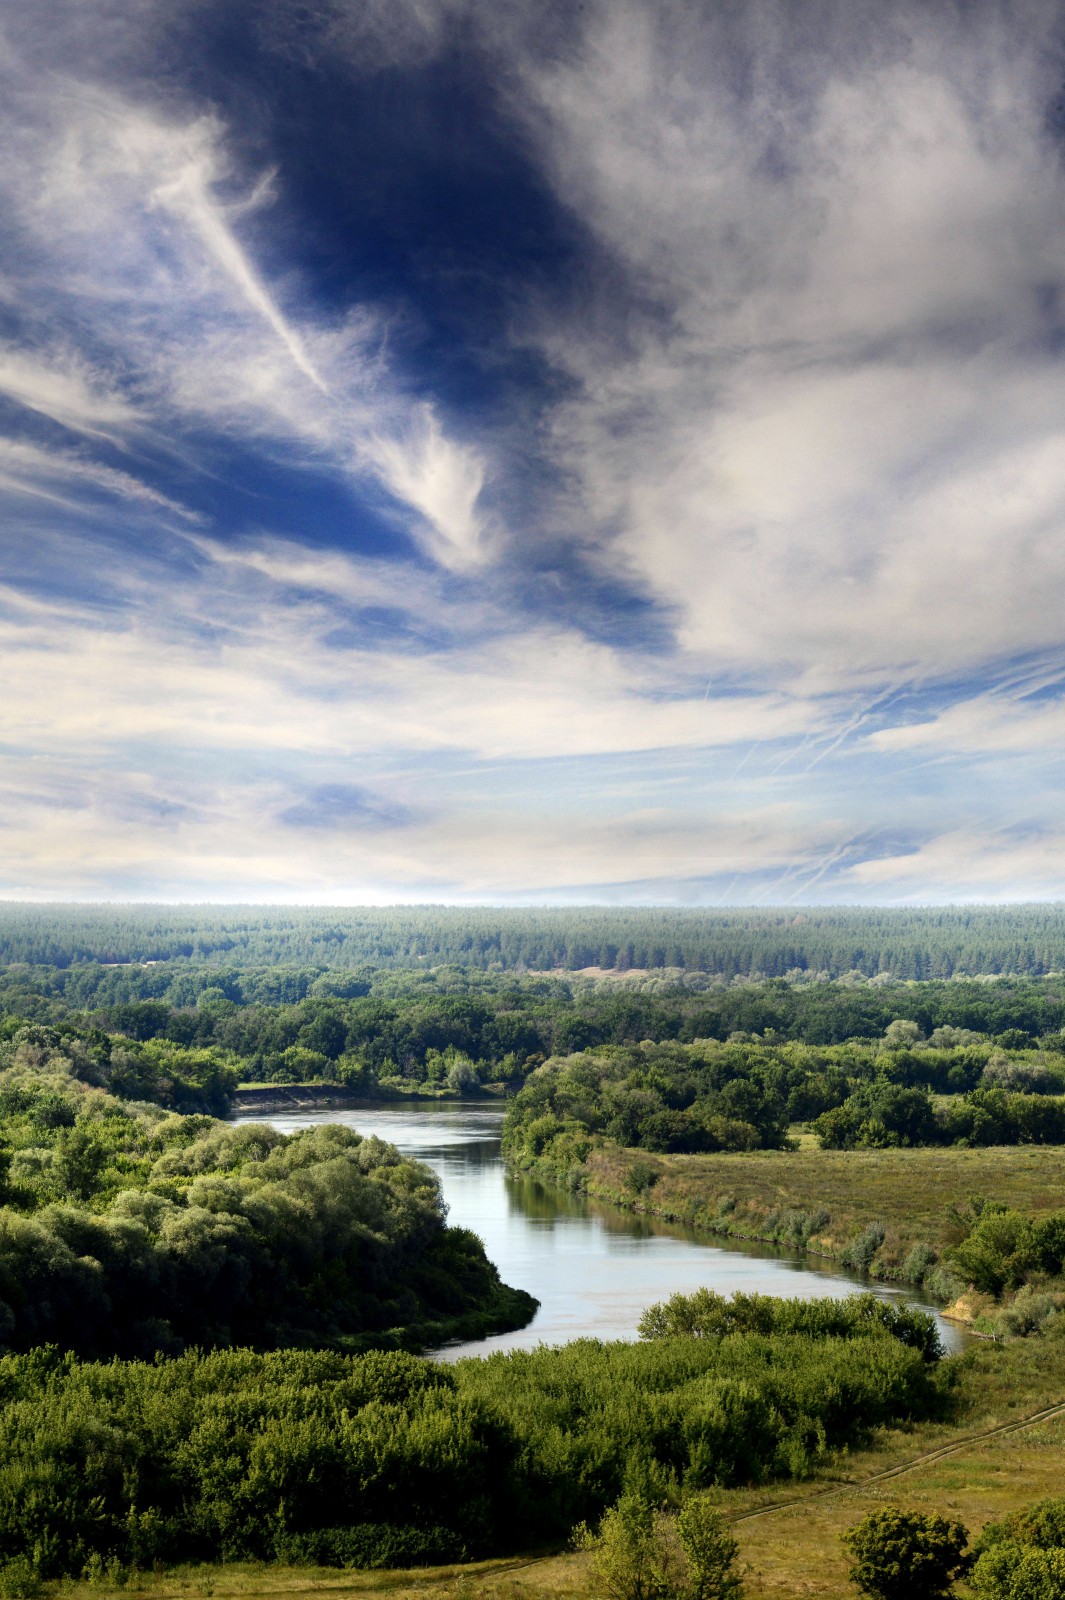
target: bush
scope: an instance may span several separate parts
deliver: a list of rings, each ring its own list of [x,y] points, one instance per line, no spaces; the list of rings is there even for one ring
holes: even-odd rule
[[[1028,1284],[1020,1290],[1011,1304],[1002,1308],[994,1320],[994,1332],[1001,1337],[1027,1337],[1041,1333],[1059,1314],[1058,1296],[1035,1290]]]
[[[927,1243],[922,1241],[914,1245],[907,1254],[902,1267],[902,1277],[904,1281],[916,1284],[924,1283],[938,1259],[935,1250]]]
[[[882,1224],[875,1222],[870,1224],[847,1245],[840,1255],[841,1264],[853,1270],[868,1271],[874,1257],[884,1241],[885,1230]]]
[[[667,1516],[644,1494],[629,1492],[604,1514],[594,1535],[584,1524],[576,1532],[574,1544],[591,1553],[590,1575],[598,1593],[610,1600],[739,1600],[743,1585],[736,1569],[738,1544],[706,1497],[697,1496],[687,1501],[676,1518]]]
[[[678,1292],[667,1301],[649,1307],[640,1319],[639,1332],[642,1339],[658,1339],[672,1337],[719,1338],[738,1333],[797,1334],[816,1339],[867,1337],[872,1334],[885,1334],[920,1352],[927,1362],[937,1361],[943,1352],[933,1318],[908,1305],[879,1298],[871,1294],[849,1295],[843,1298],[793,1299],[738,1292],[730,1299],[704,1288],[687,1295]]]
[[[42,1592],[42,1585],[38,1569],[32,1560],[25,1556],[18,1556],[0,1564],[0,1597],[4,1600],[33,1600]]]
[[[1065,1499],[1049,1499],[1016,1513],[999,1523],[986,1525],[975,1547],[976,1559],[970,1581],[974,1592],[984,1600],[1065,1600]]]
[[[964,1552],[968,1542],[968,1532],[961,1523],[930,1514],[887,1509],[872,1512],[840,1537],[854,1560],[849,1575],[860,1591],[876,1600],[938,1600],[951,1592],[953,1581],[965,1568]]]

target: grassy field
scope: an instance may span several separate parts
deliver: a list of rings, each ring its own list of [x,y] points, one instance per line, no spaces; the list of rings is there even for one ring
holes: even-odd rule
[[[805,1484],[719,1492],[718,1501],[740,1542],[750,1600],[854,1600],[838,1535],[873,1507],[885,1505],[940,1512],[960,1519],[975,1533],[985,1523],[1040,1498],[1061,1493],[1065,1460],[1065,1415],[1014,1431],[996,1432],[1065,1399],[1065,1336],[976,1347],[960,1360],[959,1413],[950,1424],[927,1424],[883,1433],[872,1448],[851,1454]],[[63,1584],[54,1591],[75,1600],[113,1600],[139,1593],[147,1600],[245,1600],[250,1597],[298,1596],[305,1600],[386,1595],[398,1600],[591,1600],[584,1556],[550,1553],[477,1564],[402,1572],[365,1572],[240,1565],[191,1568],[164,1575],[136,1575],[127,1585]]]
[[[812,1253],[836,1259],[852,1239],[871,1223],[882,1223],[887,1233],[873,1270],[886,1277],[902,1276],[902,1264],[912,1245],[924,1241],[939,1253],[963,1236],[950,1208],[964,1205],[971,1195],[981,1195],[1033,1215],[1065,1209],[1065,1146],[1023,1146],[828,1151],[801,1145],[798,1151],[658,1156],[610,1147],[593,1152],[587,1165],[589,1197],[685,1224],[705,1233],[752,1239],[772,1238],[782,1213],[828,1211],[828,1220],[810,1240]],[[635,1187],[634,1168],[642,1186]]]

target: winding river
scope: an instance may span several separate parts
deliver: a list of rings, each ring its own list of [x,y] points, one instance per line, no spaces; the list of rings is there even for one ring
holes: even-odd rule
[[[477,1232],[505,1282],[529,1291],[541,1302],[539,1311],[527,1328],[437,1352],[445,1360],[510,1348],[563,1343],[581,1337],[632,1339],[643,1308],[673,1294],[706,1286],[727,1296],[739,1290],[800,1297],[841,1296],[867,1289],[886,1299],[903,1298],[935,1314],[945,1349],[960,1349],[966,1337],[918,1296],[850,1276],[836,1266],[753,1243],[710,1242],[688,1229],[601,1206],[507,1173],[499,1150],[503,1108],[468,1102],[410,1102],[240,1116],[239,1121],[265,1120],[286,1134],[318,1123],[335,1122],[375,1135],[430,1166],[440,1177],[451,1222]]]

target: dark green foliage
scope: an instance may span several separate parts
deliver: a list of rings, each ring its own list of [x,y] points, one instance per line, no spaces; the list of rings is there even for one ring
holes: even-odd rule
[[[519,1326],[533,1314],[535,1301],[502,1285],[474,1235],[445,1227],[438,1181],[426,1167],[400,1157],[393,1147],[338,1126],[316,1127],[287,1138],[265,1125],[230,1126],[205,1116],[176,1116],[153,1104],[122,1102],[74,1077],[70,1059],[51,1046],[21,1042],[0,1082],[4,1188],[0,1208],[0,1347],[22,1350],[48,1342],[89,1355],[141,1355],[199,1345],[419,1343]]]
[[[594,1137],[658,1152],[768,1148],[784,1147],[787,1130],[786,1098],[768,1065],[746,1047],[703,1041],[691,1045],[642,1043],[639,1047],[606,1047],[550,1062],[533,1072],[508,1109],[503,1136],[504,1153],[517,1165],[561,1170],[586,1156]]]
[[[720,1338],[739,1332],[802,1334],[818,1338],[864,1338],[880,1332],[920,1352],[925,1360],[933,1363],[942,1356],[942,1348],[933,1318],[905,1303],[884,1300],[869,1294],[848,1296],[844,1298],[786,1299],[758,1294],[736,1293],[730,1300],[705,1287],[687,1295],[679,1293],[644,1312],[638,1328],[642,1338],[653,1339],[677,1336]]]
[[[968,1542],[968,1532],[960,1522],[945,1519],[936,1514],[924,1514],[888,1508],[871,1512],[841,1537],[854,1561],[849,1575],[860,1591],[876,1600],[938,1600],[952,1592],[953,1581],[965,1568],[964,1552]]]
[[[974,1199],[970,1204],[967,1236],[948,1253],[947,1260],[952,1269],[980,1291],[996,1295],[1017,1288],[1034,1276],[1042,1279],[1056,1277],[1065,1270],[1065,1212],[1052,1213],[1035,1220],[995,1202]]]
[[[7,904],[0,915],[0,961],[45,964],[187,962],[193,965],[323,969],[458,963],[473,969],[678,968],[732,976],[758,974],[769,977],[889,973],[900,979],[946,979],[955,974],[1045,973],[1065,970],[1065,907],[1045,904],[917,909],[794,907],[723,910],[670,910],[609,907],[505,909],[428,906],[335,908]],[[1039,1031],[1022,1015],[1005,1020],[995,1031]]]
[[[1065,1143],[1065,1101],[1047,1098],[1046,1093],[1009,1093],[1001,1088],[978,1089],[936,1109],[926,1090],[901,1088],[881,1080],[850,1095],[841,1105],[822,1114],[813,1125],[823,1147],[835,1149],[960,1144],[975,1146]]]
[[[363,967],[352,973],[313,967],[268,968],[245,965],[256,945],[226,938],[212,951],[147,965],[13,966],[0,971],[0,1036],[28,1021],[61,1031],[65,1049],[87,1051],[106,1086],[127,1097],[152,1098],[187,1109],[223,1110],[230,1083],[217,1078],[238,1064],[244,1079],[278,1082],[326,1081],[365,1096],[420,1084],[460,1083],[466,1093],[490,1082],[517,1084],[546,1057],[607,1045],[732,1040],[775,1070],[790,1120],[808,1120],[830,1111],[876,1078],[895,1088],[960,1093],[978,1088],[1059,1093],[1065,1084],[1065,1063],[1053,1043],[1065,1019],[1065,983],[1061,979],[895,983],[854,978],[815,982],[797,968],[784,979],[729,982],[722,976],[679,968],[606,980],[577,974],[547,976],[453,966]],[[661,1149],[671,1148],[677,1133],[672,1106],[665,1106],[653,1136]],[[956,1134],[979,1143],[981,1127]],[[1041,1032],[1049,1038],[1047,1049],[1030,1048]],[[214,1081],[198,1081],[213,1068]]]
[[[813,1124],[823,1147],[836,1149],[927,1145],[1065,1142],[1065,1102],[1039,1094],[1008,1094],[1001,1089],[977,1090],[936,1107],[928,1088],[897,1081],[931,1068],[944,1074],[974,1066],[979,1073],[990,1052],[974,1048],[913,1050],[858,1041],[826,1047],[745,1038],[600,1046],[535,1067],[508,1109],[503,1138],[505,1154],[514,1165],[553,1181],[580,1184],[582,1168],[593,1148],[606,1142],[659,1154],[786,1148],[789,1120],[801,1108],[836,1100]],[[852,1243],[853,1266],[867,1267],[880,1239],[860,1258],[868,1240]],[[638,1170],[646,1187],[655,1179],[646,1162]]]
[[[373,1566],[461,1559],[500,1543],[512,1487],[515,1443],[500,1418],[460,1393],[446,1370],[398,1353],[351,1358],[286,1350],[267,1356],[236,1351],[206,1356],[194,1353],[164,1364],[83,1366],[45,1351],[0,1361],[5,1427],[0,1453],[0,1548],[7,1557],[30,1556],[46,1576],[79,1572],[92,1556],[148,1568],[156,1561],[284,1559]]]
[[[918,1088],[907,1088],[882,1080],[848,1097],[843,1104],[822,1114],[813,1125],[823,1148],[874,1148],[934,1144],[940,1142],[940,1131],[928,1091]]]
[[[633,1345],[591,1341],[440,1366],[395,1352],[356,1356],[306,1351],[188,1353],[166,1361],[89,1364],[42,1349],[0,1359],[0,1561],[27,1561],[44,1577],[80,1572],[90,1561],[147,1567],[154,1562],[258,1558],[370,1565],[466,1559],[566,1538],[576,1521],[597,1518],[624,1492],[652,1494],[657,1503],[680,1503],[706,1487],[804,1475],[833,1449],[855,1444],[880,1425],[939,1414],[949,1393],[936,1368],[917,1351],[872,1326],[866,1337],[734,1334],[716,1340],[669,1338]]]

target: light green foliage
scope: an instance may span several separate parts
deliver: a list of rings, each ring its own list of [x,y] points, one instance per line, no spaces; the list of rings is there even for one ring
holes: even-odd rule
[[[682,1594],[685,1600],[738,1600],[743,1591],[742,1581],[737,1570],[738,1544],[709,1500],[703,1496],[695,1496],[683,1505],[676,1521],[677,1535],[688,1565]]]
[[[886,1301],[869,1294],[842,1298],[790,1299],[741,1292],[728,1299],[704,1287],[688,1295],[677,1293],[666,1302],[649,1307],[640,1319],[639,1332],[644,1340],[674,1337],[721,1338],[736,1333],[801,1334],[816,1338],[864,1338],[883,1333],[920,1352],[926,1361],[935,1362],[942,1356],[942,1346],[932,1317],[902,1303]]]
[[[859,1591],[875,1600],[937,1600],[951,1593],[954,1579],[964,1570],[968,1532],[962,1524],[934,1514],[923,1514],[890,1508],[871,1512],[841,1537],[854,1561],[849,1574]]]
[[[677,1593],[669,1569],[669,1553],[660,1526],[663,1519],[652,1503],[641,1495],[633,1493],[623,1496],[605,1512],[594,1535],[584,1524],[577,1530],[576,1546],[590,1552],[589,1572],[595,1594],[606,1600],[669,1600]]]
[[[980,1600],[1065,1600],[1065,1500],[1055,1499],[1041,1502],[983,1530],[975,1547],[976,1560],[970,1578],[971,1587]]]
[[[590,1552],[589,1572],[596,1594],[607,1600],[738,1600],[744,1590],[736,1565],[739,1546],[706,1496],[696,1495],[686,1501],[677,1515],[667,1515],[644,1494],[632,1491],[621,1496],[604,1514],[594,1534],[584,1523],[576,1532],[575,1545]]]
[[[734,1334],[718,1340],[670,1338],[640,1344],[584,1342],[443,1366],[394,1352],[357,1356],[295,1350],[192,1352],[164,1361],[87,1364],[46,1349],[0,1359],[0,1561],[29,1561],[48,1578],[97,1566],[149,1567],[154,1561],[268,1559],[368,1566],[458,1560],[564,1540],[577,1521],[596,1522],[620,1496],[682,1508],[679,1521],[651,1519],[657,1549],[677,1595],[699,1600],[731,1595],[731,1542],[699,1495],[710,1486],[801,1476],[835,1449],[859,1443],[875,1426],[939,1414],[948,1393],[932,1363],[882,1330],[859,1338]]]

